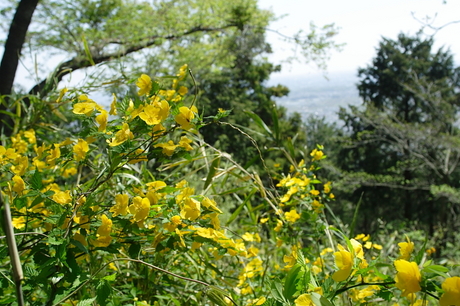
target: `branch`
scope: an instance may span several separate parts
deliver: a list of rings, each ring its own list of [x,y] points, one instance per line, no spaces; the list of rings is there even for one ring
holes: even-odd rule
[[[19,4],[11,24],[6,42],[4,48],[4,52],[0,67],[0,95],[7,95],[11,94],[13,84],[16,73],[20,55],[31,20],[39,0],[22,0]]]
[[[156,44],[160,40],[174,40],[189,35],[200,32],[211,32],[222,31],[228,28],[235,27],[234,23],[225,26],[216,28],[199,26],[193,28],[178,35],[156,36],[148,38],[148,40],[132,46],[124,50],[92,57],[94,64],[98,64],[111,61],[152,46]],[[60,64],[54,71],[51,77],[42,81],[34,86],[28,93],[34,95],[44,96],[52,90],[54,84],[56,84],[60,82],[64,76],[76,70],[92,66],[91,62],[85,55],[78,55],[73,58]]]

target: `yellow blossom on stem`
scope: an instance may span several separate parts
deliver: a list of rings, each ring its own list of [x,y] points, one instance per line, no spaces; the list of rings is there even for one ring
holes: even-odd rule
[[[59,191],[55,193],[52,197],[53,201],[55,201],[55,202],[63,205],[66,204],[70,203],[72,200],[71,196],[70,195],[70,191],[68,190],[66,191]]]
[[[293,209],[289,212],[287,212],[285,213],[285,217],[288,222],[293,223],[297,221],[300,217],[300,216],[297,212],[297,211]]]
[[[311,296],[308,294],[301,294],[295,301],[294,300],[295,306],[315,306],[315,305],[311,299]]]
[[[133,216],[133,222],[135,222],[141,227],[143,226],[144,222],[148,216],[150,211],[150,202],[148,198],[142,198],[138,196],[137,196],[133,198],[133,202],[134,203],[129,206],[129,212],[134,215]]]
[[[104,213],[101,218],[102,223],[100,227],[99,227],[97,231],[97,235],[102,236],[109,236],[111,232],[112,226],[112,220],[108,218]]]
[[[400,256],[397,258],[402,259],[409,260],[410,257],[414,249],[414,243],[410,241],[410,240],[406,235],[406,241],[408,242],[404,242],[398,243],[398,245],[400,249]]]
[[[11,171],[15,174],[21,176],[23,176],[27,170],[29,165],[29,160],[27,156],[19,156],[15,161],[16,165],[11,166]]]
[[[443,306],[460,306],[460,277],[448,277],[450,278],[446,278],[442,285],[442,288],[444,292],[439,300],[440,305]]]
[[[176,225],[180,225],[182,222],[181,217],[178,215],[174,215],[176,216],[171,217],[171,222]]]
[[[136,83],[136,85],[139,89],[138,94],[140,96],[144,95],[149,94],[152,89],[152,82],[151,78],[147,75],[146,74],[142,74],[138,79]]]
[[[133,133],[130,131],[129,126],[127,123],[123,123],[122,128],[122,129],[118,131],[115,135],[115,137],[110,140],[107,140],[109,144],[109,146],[116,146],[120,145],[129,139],[133,139],[134,137]]]
[[[161,147],[162,149],[162,153],[168,156],[172,156],[175,150],[175,149],[179,146],[174,144],[173,140],[170,140],[166,143],[160,143],[155,145],[154,147]]]
[[[277,219],[277,224],[274,229],[275,232],[279,232],[282,228],[283,226],[283,222],[281,220]]]
[[[408,294],[417,292],[421,290],[420,282],[421,280],[421,275],[418,267],[415,262],[409,262],[403,259],[399,259],[394,262],[395,267],[397,271],[397,274],[395,278],[396,283],[396,287],[402,291],[402,296],[407,296]]]
[[[336,265],[340,269],[334,273],[332,277],[334,281],[338,282],[346,280],[350,275],[352,270],[353,262],[352,254],[349,251],[345,250],[340,244],[338,245],[339,251],[334,253],[335,261]]]
[[[188,91],[187,87],[183,86],[180,86],[177,92],[179,93],[179,95],[183,96],[187,94],[188,92]]]
[[[312,156],[312,161],[319,160],[323,158],[324,154],[322,151],[315,149],[310,153],[310,156]]]
[[[102,110],[100,114],[95,117],[95,121],[99,124],[98,131],[101,132],[105,132],[108,121],[108,112],[104,110]]]
[[[112,240],[112,237],[110,236],[99,236],[97,239],[97,240],[92,241],[92,244],[97,247],[105,247],[109,246]]]
[[[154,102],[154,104],[145,106],[139,114],[139,116],[146,124],[151,125],[155,125],[159,124],[165,120],[168,117],[169,113],[169,107],[170,109],[168,102],[165,100],[163,100],[159,102]]]
[[[12,178],[13,184],[12,190],[19,194],[23,192],[25,189],[25,183],[21,177],[17,175],[16,175]]]
[[[112,94],[113,98],[113,99],[110,106],[109,115],[117,115],[117,111],[116,106],[117,98],[115,94]]]
[[[222,214],[223,212],[217,207],[217,203],[213,200],[208,198],[209,197],[205,197],[202,201],[203,206],[207,209],[217,213]]]
[[[193,147],[190,145],[193,141],[189,139],[185,136],[182,136],[178,144],[179,146],[184,148],[186,151],[190,151],[193,150]]]
[[[331,182],[329,181],[325,184],[324,185],[323,189],[324,193],[330,193],[331,189]]]
[[[201,207],[200,202],[194,199],[188,197],[184,199],[184,203],[182,208],[180,212],[181,218],[193,221],[197,219],[201,214],[201,210],[200,209]]]
[[[36,143],[36,139],[35,132],[33,129],[29,129],[31,130],[24,131],[24,137],[26,137],[27,138],[29,143],[31,144],[35,144]]]
[[[128,214],[128,210],[129,196],[126,194],[117,194],[115,197],[115,205],[110,208],[110,212],[112,212],[114,218],[115,217],[119,215],[124,215]]]
[[[89,150],[89,148],[88,143],[84,140],[79,138],[77,144],[73,146],[74,157],[76,161],[80,161],[84,159],[86,155],[86,154]]]
[[[78,114],[82,114],[90,117],[94,110],[101,110],[102,108],[94,101],[88,98],[87,94],[83,94],[78,97],[79,102],[75,103],[73,106],[73,113]]]
[[[73,239],[79,242],[84,246],[87,246],[88,244],[86,240],[86,237],[81,234],[82,233],[77,232],[73,237]]]
[[[193,106],[191,108],[185,107],[187,106],[183,106],[179,108],[179,114],[175,116],[175,120],[183,129],[187,130],[193,127],[194,126],[190,123],[195,117],[195,113],[199,112],[195,106]]]
[[[24,216],[20,216],[22,217],[12,218],[12,223],[13,227],[17,229],[21,229],[25,227],[26,222],[26,218]]]

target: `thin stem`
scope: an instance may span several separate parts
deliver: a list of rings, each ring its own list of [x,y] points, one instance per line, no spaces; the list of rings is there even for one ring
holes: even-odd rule
[[[395,281],[390,281],[392,282],[378,283],[368,283],[362,282],[364,283],[357,284],[347,287],[342,288],[336,291],[333,297],[334,297],[348,290],[356,287],[365,286],[377,285],[378,286],[385,286],[393,284],[395,284]]]
[[[27,235],[41,235],[47,238],[48,238],[50,237],[45,234],[36,232],[24,232],[20,233],[15,233],[14,236]],[[4,239],[8,237],[6,236],[0,236],[0,239]]]
[[[177,278],[188,281],[203,285],[207,287],[212,286],[207,283],[202,281],[189,278],[182,276],[158,267],[141,260],[134,259],[128,258],[117,258],[110,261],[104,265],[93,274],[84,282],[82,283],[72,292],[53,305],[54,306],[60,305],[63,302],[79,291],[82,287],[95,278],[97,274],[98,274],[104,269],[111,263],[118,261],[129,261],[138,263],[142,264],[159,271],[170,275]]]

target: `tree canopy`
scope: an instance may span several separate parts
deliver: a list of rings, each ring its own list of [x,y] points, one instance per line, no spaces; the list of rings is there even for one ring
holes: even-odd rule
[[[359,70],[360,82],[357,87],[364,102],[362,108],[352,107],[348,110],[341,109],[340,116],[349,132],[350,138],[345,142],[338,159],[341,167],[345,172],[343,185],[354,186],[351,200],[356,203],[361,199],[364,216],[363,223],[367,229],[375,227],[377,218],[382,218],[387,221],[396,220],[414,222],[421,221],[431,232],[442,222],[453,222],[453,219],[444,213],[449,206],[458,214],[456,204],[440,193],[432,192],[439,189],[458,188],[458,165],[460,154],[459,147],[458,128],[455,123],[459,110],[459,69],[454,66],[452,54],[448,51],[441,49],[432,51],[433,39],[424,39],[419,36],[409,37],[401,33],[396,40],[384,38],[377,49],[377,54],[370,66]]]

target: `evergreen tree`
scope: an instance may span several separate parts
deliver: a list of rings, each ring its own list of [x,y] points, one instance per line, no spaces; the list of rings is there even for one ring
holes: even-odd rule
[[[424,39],[420,36],[410,37],[400,33],[397,40],[383,39],[377,50],[377,55],[370,66],[359,70],[360,82],[357,87],[363,100],[363,108],[350,107],[349,111],[341,108],[340,115],[350,136],[344,144],[339,157],[339,166],[345,174],[341,183],[342,190],[349,189],[349,201],[356,204],[361,200],[361,226],[367,231],[375,230],[378,218],[389,221],[420,223],[422,227],[432,232],[443,223],[458,227],[453,218],[444,212],[449,208],[457,214],[456,204],[449,200],[447,194],[441,195],[437,190],[448,187],[452,191],[459,187],[458,182],[459,172],[457,168],[460,151],[455,144],[460,140],[455,122],[459,109],[460,70],[454,67],[452,54],[442,49],[432,52],[433,38]]]

